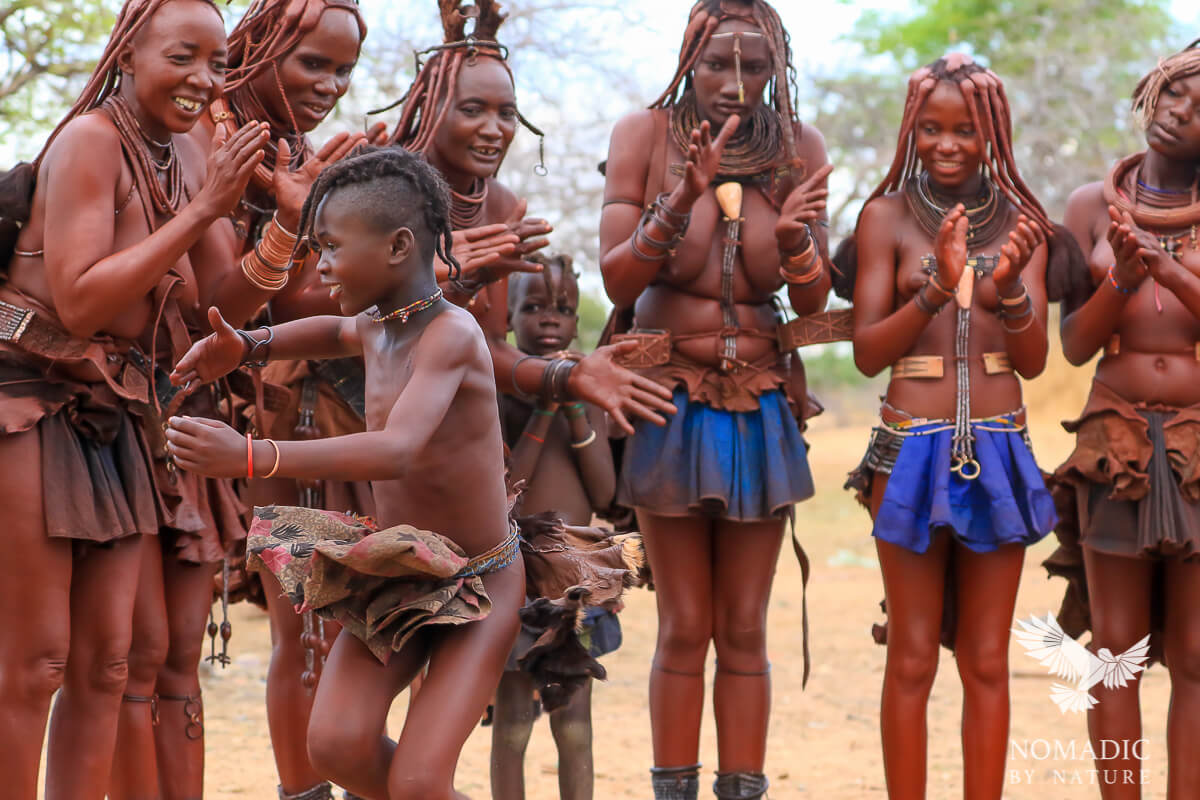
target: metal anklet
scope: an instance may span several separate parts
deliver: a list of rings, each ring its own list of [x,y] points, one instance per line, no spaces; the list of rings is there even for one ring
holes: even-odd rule
[[[332,785],[327,780],[299,793],[293,794],[286,794],[282,785],[278,786],[278,794],[279,800],[333,800]]]
[[[722,773],[718,772],[713,787],[714,794],[718,800],[761,800],[764,796],[770,783],[764,773],[739,771]]]
[[[655,800],[697,800],[699,789],[699,774],[702,766],[698,763],[690,766],[672,767],[652,767],[650,771]]]

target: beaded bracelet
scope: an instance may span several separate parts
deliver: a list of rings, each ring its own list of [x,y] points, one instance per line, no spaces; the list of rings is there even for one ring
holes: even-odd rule
[[[1115,274],[1115,263],[1110,266],[1107,275],[1108,282],[1120,293],[1127,296],[1131,295],[1136,292],[1137,287],[1131,288],[1126,288],[1120,285]]]
[[[583,403],[579,402],[573,402],[575,403],[570,403],[565,406],[565,412],[568,417],[574,419],[582,417],[586,415],[586,409]]]

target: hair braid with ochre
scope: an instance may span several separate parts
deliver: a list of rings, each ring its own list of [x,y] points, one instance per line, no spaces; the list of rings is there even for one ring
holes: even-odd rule
[[[450,266],[450,281],[457,282],[461,274],[461,267],[452,254],[452,229],[450,221],[450,198],[448,186],[438,171],[420,156],[395,146],[375,147],[363,145],[348,157],[325,168],[311,187],[301,212],[298,246],[315,240],[314,231],[316,212],[324,198],[337,189],[387,179],[397,179],[407,184],[404,192],[396,201],[412,200],[412,208],[422,214],[423,222],[433,237],[434,254]]]
[[[651,104],[649,108],[669,108],[678,104],[686,92],[691,90],[691,72],[719,25],[726,20],[739,19],[755,25],[763,34],[772,60],[773,75],[769,84],[770,105],[781,117],[785,161],[793,162],[798,158],[793,126],[799,120],[795,108],[796,71],[791,58],[790,38],[776,10],[764,0],[698,0],[692,8],[681,46],[677,68],[670,84],[660,97]]]

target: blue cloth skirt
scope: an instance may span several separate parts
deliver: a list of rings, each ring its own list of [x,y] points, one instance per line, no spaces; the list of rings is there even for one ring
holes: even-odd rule
[[[941,421],[900,430],[888,427],[877,429],[879,435],[901,436],[902,440],[874,525],[874,536],[918,553],[926,552],[936,531],[946,529],[963,545],[975,552],[990,552],[1007,543],[1033,544],[1052,531],[1057,521],[1054,504],[1029,446],[1024,426],[1015,426],[1010,416],[993,420],[973,422],[975,457],[980,466],[979,478],[970,481],[951,471],[952,427]]]
[[[677,387],[672,398],[677,409],[664,428],[644,421],[635,424],[635,433],[626,443],[618,487],[618,502],[626,507],[641,508],[664,515],[681,516],[699,513],[741,521],[753,521],[780,518],[793,504],[813,496],[814,490],[805,444],[783,393],[777,389],[760,395],[758,411],[740,412],[727,411],[689,400],[686,390]]]

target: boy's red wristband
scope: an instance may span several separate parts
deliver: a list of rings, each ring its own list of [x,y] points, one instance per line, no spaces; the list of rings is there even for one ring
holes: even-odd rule
[[[247,458],[247,479],[253,479],[253,471],[252,434],[248,431],[245,435],[246,440]]]

